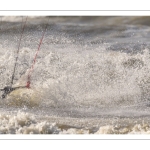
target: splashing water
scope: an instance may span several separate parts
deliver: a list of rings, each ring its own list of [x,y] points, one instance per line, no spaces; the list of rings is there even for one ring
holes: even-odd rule
[[[150,92],[150,58],[149,41],[148,41],[150,30],[149,26],[136,23],[131,21],[131,18],[119,18],[120,25],[116,22],[111,21],[116,17],[106,18],[108,22],[101,24],[102,18],[93,18],[93,21],[87,20],[83,17],[81,19],[77,17],[71,19],[63,17],[59,18],[55,17],[50,19],[47,31],[39,52],[31,79],[31,89],[21,89],[14,91],[5,99],[0,99],[0,112],[5,115],[0,118],[7,118],[5,123],[4,119],[1,119],[1,133],[60,133],[64,134],[71,133],[113,133],[117,134],[128,133],[149,133],[149,108],[150,104],[149,100]],[[30,18],[25,29],[21,44],[21,47],[14,82],[16,86],[25,85],[27,80],[27,75],[37,49],[41,34],[47,21],[46,17]],[[21,22],[5,22],[1,25],[0,44],[0,69],[1,79],[0,77],[1,88],[10,84],[12,72],[14,66],[17,44],[21,28]],[[11,119],[15,117],[18,123],[17,115],[24,116],[20,111],[31,114],[37,118],[36,122],[26,123],[20,125]],[[76,127],[65,130],[58,125],[58,121],[61,124],[76,125]],[[121,24],[123,20],[130,21],[130,24]],[[131,121],[126,121],[126,126],[123,126],[123,119],[128,119]],[[7,123],[7,129],[2,127]],[[117,122],[112,121],[117,117]],[[43,122],[39,122],[39,118],[42,119]],[[57,123],[54,126],[52,120]],[[145,119],[146,123],[141,122]],[[12,112],[15,115],[11,116]],[[119,127],[115,127],[119,124]]]

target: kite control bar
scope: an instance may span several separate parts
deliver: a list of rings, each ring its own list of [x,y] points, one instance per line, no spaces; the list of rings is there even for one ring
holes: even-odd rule
[[[4,91],[3,95],[2,93],[2,98],[4,98],[10,93],[15,90],[19,88],[26,88],[26,86],[15,87],[7,86],[2,89],[0,89],[0,91]]]

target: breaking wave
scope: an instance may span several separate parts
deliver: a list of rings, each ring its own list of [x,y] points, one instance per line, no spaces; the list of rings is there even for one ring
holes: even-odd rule
[[[49,122],[49,119],[45,119],[45,116],[49,117],[74,118],[77,124],[79,119],[84,118],[90,121],[91,118],[96,120],[89,126],[95,126],[97,120],[103,118],[103,122],[105,123],[105,118],[109,118],[110,120],[114,117],[124,118],[135,119],[139,118],[143,121],[147,116],[146,120],[149,121],[148,117],[150,113],[149,109],[150,103],[149,99],[150,95],[150,50],[149,35],[150,31],[148,22],[140,21],[141,18],[116,17],[98,18],[88,19],[83,17],[71,19],[72,18],[61,17],[34,17],[29,19],[23,35],[15,76],[14,86],[22,86],[26,85],[28,72],[30,68],[40,40],[43,31],[48,18],[49,18],[48,28],[38,55],[31,78],[31,89],[18,89],[10,93],[6,99],[0,99],[1,124],[0,129],[1,133],[24,133],[55,134],[80,133],[91,134],[107,133],[111,134],[138,133],[149,133],[149,123],[146,124],[141,122],[130,125],[123,126],[123,123],[112,125],[111,123],[100,125],[95,129],[87,128],[68,127],[64,131],[63,127],[67,124],[60,125]],[[0,78],[1,88],[9,85],[11,80],[21,28],[21,24],[18,18],[13,22],[7,22],[8,17],[4,17],[4,21],[0,31]],[[17,115],[10,115],[10,112],[15,112],[18,111]],[[43,118],[44,121],[39,122],[38,118]],[[38,117],[35,120],[29,115]],[[103,19],[106,22],[100,23]],[[123,20],[126,22],[124,25]]]
[[[150,126],[146,123],[131,125],[124,126],[118,125],[117,124],[114,126],[112,125],[102,126],[96,129],[96,131],[86,128],[77,128],[65,125],[55,123],[51,123],[47,121],[40,121],[36,119],[36,117],[31,114],[22,112],[19,111],[16,115],[10,115],[0,114],[0,134],[150,134]]]

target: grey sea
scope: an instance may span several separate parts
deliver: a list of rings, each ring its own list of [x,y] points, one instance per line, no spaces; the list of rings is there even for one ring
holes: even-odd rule
[[[4,98],[0,98],[0,133],[3,134],[150,134],[150,17],[132,16],[125,17],[93,16],[68,16],[56,17],[48,16],[38,17],[28,16],[26,24],[23,32],[23,28],[26,17],[17,17],[2,16],[0,24],[0,89],[10,85],[17,56],[18,57],[14,76],[13,87],[25,86],[30,69],[32,68],[31,76],[30,80],[31,84],[31,88],[19,88],[11,92]],[[37,51],[45,29],[46,27],[46,31],[40,49]],[[36,60],[34,65],[34,59],[36,55]],[[0,91],[1,96],[4,91]],[[20,38],[20,47],[18,50]]]

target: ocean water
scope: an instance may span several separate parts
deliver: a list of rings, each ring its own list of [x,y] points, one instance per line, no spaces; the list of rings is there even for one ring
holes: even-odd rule
[[[31,77],[31,89],[21,88],[12,92],[4,99],[0,98],[0,133],[3,134],[150,134],[150,39],[150,17],[101,17],[40,17],[33,17],[29,16],[25,28],[21,42],[19,54],[13,86],[22,86],[26,85],[27,79],[27,75],[31,66],[46,24],[48,25]],[[10,17],[1,17],[0,30],[0,89],[10,85],[11,80],[20,37],[25,17]]]

